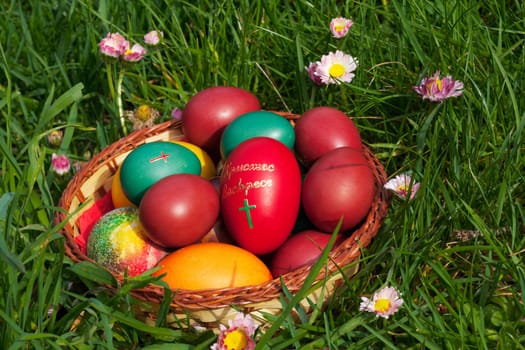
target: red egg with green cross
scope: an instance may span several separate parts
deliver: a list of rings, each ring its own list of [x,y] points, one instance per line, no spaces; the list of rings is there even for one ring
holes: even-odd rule
[[[220,188],[221,214],[227,231],[239,246],[255,254],[266,254],[275,250],[285,241],[292,231],[299,211],[301,188],[301,176],[299,166],[293,152],[282,143],[274,139],[266,137],[255,137],[242,142],[234,148],[225,161],[221,174]]]

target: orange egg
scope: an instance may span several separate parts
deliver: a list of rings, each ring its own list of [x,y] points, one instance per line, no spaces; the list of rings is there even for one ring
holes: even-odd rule
[[[271,271],[257,256],[242,248],[230,244],[214,242],[198,243],[181,248],[169,254],[157,264],[162,267],[155,273],[156,277],[165,274],[162,278],[172,289],[178,289],[195,290],[221,288],[228,288],[255,285],[266,282],[272,279]]]
[[[200,147],[189,142],[183,141],[172,141],[175,143],[187,148],[195,154],[199,160],[201,165],[201,176],[207,179],[211,179],[211,178],[216,176],[216,168],[214,163],[210,156]]]
[[[115,208],[126,207],[136,207],[127,197],[123,191],[120,180],[120,166],[113,178],[112,183],[111,191],[112,201]]]

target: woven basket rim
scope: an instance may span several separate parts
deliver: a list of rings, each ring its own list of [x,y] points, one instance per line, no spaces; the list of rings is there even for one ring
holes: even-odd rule
[[[79,190],[86,180],[90,179],[102,168],[108,169],[114,176],[119,166],[114,157],[125,154],[144,142],[150,142],[160,135],[167,133],[176,138],[182,138],[184,135],[181,121],[173,119],[148,128],[135,131],[106,147],[93,157],[72,178],[60,198],[55,218],[55,225],[64,224],[61,232],[65,238],[65,254],[75,262],[92,261],[81,250],[75,239],[75,226],[68,217],[71,213],[90,200],[91,196],[85,196]],[[175,290],[171,303],[171,308],[178,311],[191,310],[202,310],[257,303],[279,298],[282,292],[282,282],[291,293],[297,292],[302,286],[312,266],[307,265],[261,284],[252,286],[203,290]],[[348,237],[330,252],[327,262],[328,270],[322,269],[314,283],[319,282],[359,259],[362,249],[366,248],[378,232],[388,211],[390,196],[383,186],[388,178],[380,162],[367,146],[363,144],[363,152],[374,175],[376,191],[370,212],[360,225],[352,231]],[[152,284],[145,287],[133,290],[132,294],[139,299],[159,305],[165,296],[164,288],[156,284]],[[296,114],[276,111],[279,114],[294,123],[300,116]],[[97,188],[92,195],[102,196],[106,190],[102,188]],[[111,273],[121,283],[124,275]],[[73,199],[80,203],[78,207],[71,210]]]

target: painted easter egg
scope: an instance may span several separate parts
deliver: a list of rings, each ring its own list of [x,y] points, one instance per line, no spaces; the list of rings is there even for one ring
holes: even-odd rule
[[[115,209],[103,215],[95,224],[89,236],[87,244],[87,256],[113,273],[123,273],[127,270],[128,275],[133,276],[140,274],[153,267],[168,253],[156,246],[146,238],[145,230],[139,219],[139,212],[137,208],[129,207],[124,207]]]
[[[184,132],[188,141],[201,147],[215,160],[220,159],[220,140],[225,127],[238,116],[247,112],[260,110],[260,104],[258,98],[250,92],[241,88],[230,86],[216,86],[203,89],[191,97],[182,112],[182,120]]]
[[[324,154],[336,148],[343,147],[350,147],[362,150],[360,133],[351,118],[341,111],[332,107],[322,106],[320,107],[315,107],[303,113],[296,123],[295,127],[296,139],[295,148],[298,155],[305,164],[309,166],[317,159]]]
[[[154,242],[166,248],[176,248],[195,243],[207,234],[213,227],[218,218],[220,209],[219,198],[217,191],[211,182],[197,175],[191,174],[175,174],[166,177],[151,186],[145,193],[141,201],[139,209],[141,221],[147,231],[148,237]]]
[[[197,175],[201,175],[201,167],[200,162],[196,155],[186,147],[167,141],[158,141],[144,144],[143,144],[132,150],[125,158],[121,166],[120,180],[124,192],[129,200],[138,207],[142,197],[148,188],[161,179],[172,174],[189,173]]]
[[[111,195],[114,208],[127,207],[135,207],[135,204],[130,201],[127,197],[122,188],[120,180],[120,176],[121,168],[119,167],[112,180]]]
[[[314,230],[303,230],[289,237],[276,251],[272,257],[270,265],[271,271],[274,277],[287,273],[308,264],[314,263],[319,257],[330,241],[332,235],[327,233]],[[344,239],[343,235],[339,233],[334,243],[333,248],[338,246]]]
[[[200,147],[196,145],[186,141],[172,141],[175,143],[183,146],[187,148],[191,151],[196,155],[200,162],[201,168],[201,176],[207,179],[211,179],[217,175],[216,167],[213,161],[206,151],[205,151]]]
[[[247,139],[259,136],[269,137],[277,140],[283,143],[293,151],[295,140],[295,134],[294,129],[290,122],[285,118],[273,112],[261,110],[246,113],[239,116],[232,121],[225,129],[222,135],[220,147],[222,158],[226,158],[236,146]]]
[[[199,290],[206,289],[242,287],[264,283],[272,279],[270,271],[266,265],[255,255],[244,249],[234,245],[215,242],[193,244],[179,249],[171,253],[159,262],[160,269],[153,274],[161,277],[171,289]]]
[[[302,192],[302,204],[306,215],[312,224],[322,231],[330,233],[335,229],[340,219],[343,218],[342,224],[340,228],[341,232],[352,228],[362,221],[370,210],[375,193],[375,185],[373,173],[366,159],[361,151],[348,147],[343,147],[331,151],[324,155],[315,162],[309,170],[304,180]]]
[[[226,160],[221,175],[220,192],[222,217],[227,230],[238,245],[256,254],[265,254],[274,250],[283,243],[291,232],[295,223],[299,209],[301,186],[301,175],[297,161],[292,151],[281,142],[267,137],[254,137],[243,142],[234,149]]]

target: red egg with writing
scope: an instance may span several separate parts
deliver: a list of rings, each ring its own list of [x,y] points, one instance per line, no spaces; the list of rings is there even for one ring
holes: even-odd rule
[[[290,234],[294,226],[299,211],[301,187],[301,176],[298,163],[292,151],[281,142],[267,137],[257,137],[246,140],[235,147],[226,160],[221,175],[220,190],[221,212],[224,223],[231,236],[239,246],[256,254],[264,254],[272,252],[280,246]]]

